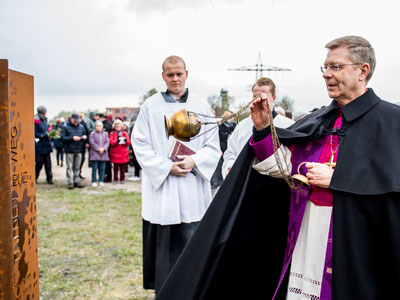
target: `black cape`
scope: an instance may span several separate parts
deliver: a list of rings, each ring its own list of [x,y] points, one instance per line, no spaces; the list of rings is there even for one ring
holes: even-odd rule
[[[358,299],[388,299],[397,294],[400,282],[400,163],[398,156],[400,152],[400,107],[379,99],[370,88],[366,93],[342,108],[343,124],[339,133],[340,143],[336,166],[330,186],[334,194],[333,217],[333,275],[332,298],[337,300]],[[193,237],[186,247],[157,296],[156,300],[239,299],[272,299],[281,272],[286,245],[290,196],[290,190],[283,180],[261,175],[251,168],[254,154],[250,146],[246,145],[220,188]],[[340,108],[333,100],[331,105],[323,108],[297,122],[288,129],[277,129],[282,144],[303,143],[332,133],[331,128]],[[284,280],[276,299],[285,299],[286,284]]]

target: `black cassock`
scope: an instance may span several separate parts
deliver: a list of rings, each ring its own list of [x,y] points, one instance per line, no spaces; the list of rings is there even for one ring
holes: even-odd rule
[[[333,215],[333,276],[332,299],[338,300],[371,299],[400,299],[400,107],[379,99],[370,88],[366,93],[342,108],[343,124],[339,133],[340,141],[337,163],[330,186],[334,196]],[[290,191],[283,180],[261,175],[251,168],[254,155],[251,147],[246,145],[218,192],[191,240],[186,247],[157,296],[156,300],[233,299],[271,299],[277,286],[282,267],[287,238]],[[302,119],[287,129],[277,129],[282,144],[304,143],[311,139],[317,139],[327,134],[332,134],[331,128],[340,108],[334,101],[329,105]],[[285,299],[287,285],[285,281],[275,299]]]

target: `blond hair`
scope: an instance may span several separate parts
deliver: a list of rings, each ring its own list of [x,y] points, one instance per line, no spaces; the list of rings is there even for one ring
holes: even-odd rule
[[[186,66],[185,62],[182,58],[178,56],[173,55],[168,57],[163,61],[162,66],[162,70],[165,71],[165,64],[168,63],[175,64],[179,62],[182,62],[184,67],[184,70],[186,70]]]
[[[233,114],[231,112],[227,110],[226,112],[225,110],[222,116],[222,117],[226,117],[230,115],[231,114]]]
[[[373,48],[369,42],[365,38],[358,36],[345,36],[333,40],[325,45],[325,48],[332,50],[340,47],[344,47],[348,49],[350,54],[350,60],[354,63],[361,63],[359,64],[368,63],[370,67],[369,75],[366,78],[367,83],[371,78],[375,70],[376,62],[375,53]]]
[[[262,86],[269,86],[272,96],[275,96],[276,90],[276,86],[272,79],[265,77],[260,77],[252,87],[252,91],[256,85],[261,87]]]

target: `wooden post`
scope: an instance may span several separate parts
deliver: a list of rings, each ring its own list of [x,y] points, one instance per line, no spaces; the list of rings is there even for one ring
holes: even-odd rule
[[[39,300],[39,292],[36,211],[36,199],[34,125],[34,92],[32,76],[8,69],[8,60],[0,60],[0,163],[1,167],[0,188],[0,300]]]

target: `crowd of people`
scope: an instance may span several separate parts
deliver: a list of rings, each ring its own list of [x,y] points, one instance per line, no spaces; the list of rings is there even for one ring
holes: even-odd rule
[[[36,179],[36,181],[44,164],[47,184],[53,184],[52,164],[50,154],[55,148],[57,165],[63,168],[65,159],[67,185],[69,189],[86,187],[83,181],[82,168],[88,154],[88,164],[92,169],[91,186],[104,186],[104,182],[125,184],[125,174],[130,166],[135,168],[135,175],[127,178],[129,181],[140,181],[140,166],[137,161],[130,142],[130,136],[133,128],[135,117],[130,124],[119,118],[112,120],[109,115],[90,113],[89,118],[85,121],[82,114],[73,113],[66,119],[58,118],[54,124],[49,124],[47,117],[47,109],[43,106],[38,106],[35,118]]]

